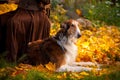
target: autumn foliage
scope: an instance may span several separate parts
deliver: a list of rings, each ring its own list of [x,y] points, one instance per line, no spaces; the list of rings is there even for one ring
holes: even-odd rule
[[[118,27],[114,26],[110,26],[104,25],[105,26],[97,27],[91,27],[88,29],[86,29],[81,26],[78,27],[80,28],[82,35],[80,39],[79,38],[76,44],[78,47],[78,55],[76,59],[77,62],[83,61],[88,62],[86,61],[96,62],[100,64],[106,64],[110,65],[120,61],[120,31]],[[11,67],[1,68],[0,69],[0,76],[8,75],[12,77],[16,77],[17,75],[22,74],[22,78],[24,78],[20,80],[26,80],[26,77],[30,70],[34,70],[35,71],[49,73],[44,77],[53,77],[57,79],[64,79],[68,77],[68,76],[74,79],[74,78],[81,79],[85,77],[90,75],[91,74],[97,76],[111,72],[111,71],[107,70],[109,69],[104,68],[100,68],[102,69],[101,71],[97,71],[95,70],[96,66],[92,66],[93,67],[93,70],[90,72],[69,72],[59,73],[55,73],[55,64],[53,64],[50,62],[44,66],[42,65],[34,66],[27,64],[19,64],[16,66],[12,68]],[[52,35],[53,37],[60,28],[60,24],[58,18],[58,16],[54,15],[52,15],[52,19],[57,20],[53,22],[52,25],[50,33],[51,37]],[[10,4],[8,8],[7,7],[9,5],[5,4],[4,5],[0,5],[0,7],[3,7],[3,8],[0,8],[0,14],[1,14],[14,10],[18,7],[16,6],[18,5]],[[77,10],[76,10],[78,14],[80,14],[82,13]],[[87,66],[87,67],[91,67],[91,66]],[[6,6],[5,9],[4,6],[5,6]],[[12,10],[11,9],[12,7]]]

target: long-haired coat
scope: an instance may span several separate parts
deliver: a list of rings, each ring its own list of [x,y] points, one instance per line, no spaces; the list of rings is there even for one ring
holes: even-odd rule
[[[78,38],[80,38],[81,34],[78,26],[79,23],[75,20],[69,20],[61,24],[61,28],[57,33],[55,36],[48,38],[42,41],[40,40],[32,42],[29,43],[28,48],[28,55],[32,63],[33,64],[37,65],[42,64],[46,64],[50,62],[55,63],[56,67],[57,70],[55,71],[79,71],[83,70],[84,68],[81,67],[76,65],[75,58],[76,60],[77,52],[77,45],[76,47],[75,43]],[[87,69],[87,70],[91,70],[92,69]],[[79,64],[81,63],[76,63]],[[86,71],[86,67],[85,69]]]

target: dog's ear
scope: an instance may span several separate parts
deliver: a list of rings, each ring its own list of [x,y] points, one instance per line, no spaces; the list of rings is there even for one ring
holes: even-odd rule
[[[69,29],[70,26],[66,23],[62,23],[60,26],[60,28],[62,28],[66,30]]]
[[[62,28],[66,29],[67,25],[64,23],[63,22],[60,26],[60,28]]]

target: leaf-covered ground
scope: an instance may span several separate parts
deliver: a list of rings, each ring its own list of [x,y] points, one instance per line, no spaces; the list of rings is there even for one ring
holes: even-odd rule
[[[77,62],[83,61],[86,62],[88,61],[95,62],[99,63],[101,66],[100,65],[101,70],[99,71],[94,70],[98,67],[94,66],[85,66],[87,67],[91,67],[94,69],[90,72],[84,72],[86,71],[80,72],[65,72],[59,73],[55,72],[55,64],[49,63],[44,66],[42,65],[37,66],[33,66],[28,64],[19,64],[12,67],[9,66],[3,67],[0,68],[0,80],[67,80],[65,79],[71,80],[75,80],[79,79],[84,80],[119,80],[120,74],[120,32],[119,27],[113,26],[108,26],[104,25],[106,26],[96,27],[90,27],[89,29],[85,29],[80,26],[81,34],[82,32],[82,37],[79,39],[78,40],[76,44],[78,47],[78,55],[76,59]],[[58,17],[54,15],[53,16],[56,20],[56,22],[52,23],[52,25],[50,35],[53,36],[59,30],[60,24],[57,20],[58,20]],[[3,10],[3,8],[1,8],[1,6],[3,7],[7,5],[5,4],[4,6],[0,4],[0,14],[11,11],[11,10],[10,6],[8,9],[6,6],[7,10]],[[10,4],[11,7],[14,5],[13,7],[14,9],[18,6],[16,6],[14,4]],[[4,62],[3,61],[1,58],[0,63],[0,64]],[[8,64],[7,62],[6,64]]]
[[[120,76],[120,40],[120,32],[117,27],[113,26],[103,26],[105,27],[96,28],[94,27],[89,30],[83,29],[81,29],[82,35],[82,37],[78,40],[76,45],[78,46],[78,55],[76,60],[77,62],[82,61],[86,61],[97,62],[102,65],[100,66],[101,70],[99,71],[94,70],[98,67],[94,66],[85,66],[87,67],[91,67],[94,69],[90,72],[84,72],[86,71],[80,72],[66,72],[60,73],[54,72],[55,70],[55,64],[49,63],[44,66],[42,65],[37,66],[33,66],[28,64],[22,64],[22,63],[14,67],[10,67],[0,68],[0,77],[2,78],[8,76],[12,79],[15,79],[20,77],[20,80],[32,80],[34,79],[38,80],[41,76],[41,78],[50,79],[84,79],[95,78],[95,80],[98,80],[97,77],[101,79],[100,80],[103,78],[103,80],[113,80],[108,76],[112,76],[112,79],[114,74],[117,78],[115,80]],[[54,35],[59,29],[59,25],[57,22],[57,25],[55,24],[58,28],[51,28],[51,35]],[[37,79],[35,78],[36,75],[39,78]],[[31,79],[28,79],[29,78]]]

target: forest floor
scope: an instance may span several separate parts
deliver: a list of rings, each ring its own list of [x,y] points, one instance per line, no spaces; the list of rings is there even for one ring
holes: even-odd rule
[[[22,64],[22,63],[15,65],[17,64],[11,64],[7,63],[4,59],[3,60],[1,55],[0,62],[0,80],[40,80],[38,79],[47,80],[45,79],[52,80],[67,80],[65,79],[72,80],[79,80],[77,79],[84,80],[119,80],[120,74],[120,36],[120,32],[118,28],[114,26],[107,26],[103,27],[97,28],[94,27],[88,30],[84,29],[82,29],[82,37],[78,40],[76,45],[78,46],[78,55],[76,59],[77,62],[82,62],[80,61],[89,62],[87,61],[94,62],[98,62],[96,63],[100,64],[100,71],[96,71],[97,67],[98,66],[84,66],[93,68],[93,70],[89,72],[84,71],[80,72],[55,72],[55,64],[49,63],[44,66],[42,65],[34,66],[27,64]],[[53,35],[60,29],[58,29],[54,28],[56,29],[51,29],[51,35]]]

